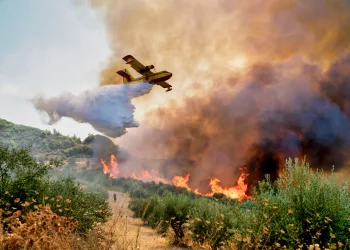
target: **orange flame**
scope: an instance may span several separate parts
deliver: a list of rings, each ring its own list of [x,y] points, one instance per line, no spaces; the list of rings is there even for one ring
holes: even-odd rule
[[[192,189],[187,185],[189,184],[187,184],[189,180],[190,174],[188,174],[184,177],[179,176],[175,176],[172,180],[173,184],[178,187],[182,187],[185,188],[190,191]]]
[[[103,166],[103,173],[105,174],[110,173],[109,167],[108,166],[105,161],[101,159],[101,163]]]
[[[236,186],[232,187],[225,188],[220,185],[220,180],[216,178],[211,178],[209,184],[211,192],[204,194],[200,193],[197,189],[193,190],[189,187],[188,182],[190,177],[190,173],[183,177],[181,176],[173,176],[172,182],[175,186],[185,188],[189,191],[191,191],[198,195],[205,196],[212,196],[216,193],[221,193],[232,199],[237,199],[241,201],[246,198],[251,198],[246,194],[248,190],[248,185],[246,182],[248,174],[242,173],[239,178]],[[155,170],[148,170],[142,169],[140,173],[136,173],[129,170],[131,169],[120,169],[116,156],[112,154],[110,158],[110,163],[108,164],[101,158],[101,163],[103,167],[103,173],[109,174],[110,178],[119,178],[117,177],[131,178],[139,180],[152,180],[158,182],[169,183],[169,181],[163,178],[159,177],[159,173]],[[239,169],[242,171],[244,169]]]
[[[105,162],[102,158],[101,161],[101,163],[103,167],[103,170],[104,174],[110,173],[110,177],[117,178],[120,172],[118,168],[118,163],[115,156],[112,154],[110,158],[110,166],[107,165],[106,160]]]
[[[239,178],[238,180],[238,184],[236,186],[227,188],[223,188],[220,184],[220,180],[216,178],[212,178],[210,181],[209,185],[211,189],[211,193],[203,194],[198,191],[198,189],[193,190],[189,187],[188,183],[190,175],[191,174],[188,174],[184,177],[179,176],[175,176],[172,180],[173,184],[178,187],[182,187],[185,188],[190,191],[193,191],[195,194],[205,196],[212,196],[216,193],[221,193],[232,199],[237,199],[241,201],[246,198],[251,198],[246,194],[248,190],[248,185],[246,181],[248,174],[242,173]]]
[[[111,178],[119,178],[117,177],[131,178],[139,180],[152,180],[156,182],[170,183],[169,182],[169,181],[160,177],[159,176],[158,172],[154,170],[149,171],[144,169],[141,170],[141,173],[137,173],[130,171],[131,170],[127,168],[121,169],[120,170],[119,165],[115,155],[111,154],[110,161],[108,165],[105,160],[101,159],[101,163],[103,167],[103,173],[105,174],[109,174],[110,179]]]

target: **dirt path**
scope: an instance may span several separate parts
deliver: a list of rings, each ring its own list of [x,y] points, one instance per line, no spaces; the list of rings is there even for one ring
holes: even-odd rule
[[[109,222],[108,220],[107,226],[110,230],[111,235],[115,236],[117,242],[114,249],[123,250],[128,250],[137,249],[144,250],[153,249],[151,250],[166,249],[178,250],[186,248],[169,247],[167,238],[163,237],[150,227],[144,226],[142,220],[137,218],[132,218],[133,212],[127,208],[130,201],[128,194],[112,191],[108,191],[109,195],[109,203],[112,209],[113,215]],[[113,202],[113,193],[116,193],[117,197],[117,202]]]

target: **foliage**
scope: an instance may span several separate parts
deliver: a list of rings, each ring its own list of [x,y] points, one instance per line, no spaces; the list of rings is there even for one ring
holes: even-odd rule
[[[232,235],[231,229],[235,226],[236,218],[240,217],[239,216],[239,206],[234,206],[224,205],[214,201],[205,199],[197,199],[195,203],[189,212],[189,220],[187,225],[190,238],[201,246],[206,245],[210,246],[212,249],[216,249],[221,246],[225,246],[227,241]]]
[[[47,163],[37,163],[34,158],[29,155],[29,148],[23,149],[10,149],[9,146],[0,145],[0,172],[1,176],[0,185],[0,208],[3,212],[4,219],[11,215],[13,210],[20,211],[24,215],[28,212],[33,211],[37,205],[50,205],[52,211],[61,216],[64,216],[78,222],[77,231],[81,233],[86,233],[92,226],[94,222],[102,222],[106,220],[110,214],[108,205],[104,198],[95,193],[84,191],[79,185],[75,184],[73,179],[69,178],[54,180],[49,179],[48,172],[52,167],[56,166],[61,163],[56,160],[52,160]],[[9,226],[5,222],[5,228]]]
[[[77,222],[73,222],[66,217],[57,215],[47,206],[38,205],[35,209],[24,215],[20,210],[16,211],[13,211],[12,215],[3,220],[0,212],[0,249],[70,249],[74,250],[79,249],[109,249],[113,241],[105,237],[106,233],[102,228],[97,225],[95,225],[89,233],[83,239],[80,234],[76,234]],[[4,227],[3,223],[7,223],[8,231]]]
[[[278,180],[272,183],[267,175],[265,180],[260,182],[253,192],[253,198],[240,202],[228,199],[219,194],[212,198],[204,197],[199,197],[182,189],[164,184],[144,183],[136,180],[124,179],[118,179],[112,180],[112,185],[130,193],[132,198],[130,209],[135,212],[135,216],[140,217],[148,207],[142,219],[163,233],[170,228],[175,237],[174,244],[185,244],[195,247],[199,246],[214,249],[221,247],[233,249],[307,249],[317,246],[322,248],[337,249],[345,249],[349,247],[350,231],[350,203],[349,188],[345,182],[340,188],[336,183],[335,177],[332,172],[329,177],[321,171],[312,171],[306,162],[296,159],[295,162],[289,159]]]
[[[83,144],[79,138],[75,136],[71,137],[62,135],[55,128],[52,132],[48,130],[42,130],[26,126],[14,124],[0,118],[0,141],[14,148],[22,148],[31,146],[32,153],[36,156],[44,156],[51,155],[65,157],[75,156],[86,157],[92,157],[93,153],[92,149],[89,143],[93,141],[94,137],[90,135],[84,140]]]
[[[67,217],[71,217],[79,222],[77,230],[85,233],[92,228],[93,223],[101,223],[106,221],[106,220],[111,214],[108,203],[104,198],[97,194],[92,192],[87,192],[80,187],[80,185],[76,184],[73,178],[62,179],[55,181],[50,181],[47,186],[43,203],[45,204],[49,204],[52,210],[59,215],[63,215]]]
[[[109,187],[113,187],[129,193],[131,198],[145,198],[150,197],[154,195],[164,196],[168,193],[179,194],[186,194],[195,197],[193,193],[189,192],[184,188],[180,188],[173,185],[161,183],[155,183],[154,181],[148,182],[144,182],[139,180],[128,178],[118,178],[116,179],[111,179],[109,182]]]

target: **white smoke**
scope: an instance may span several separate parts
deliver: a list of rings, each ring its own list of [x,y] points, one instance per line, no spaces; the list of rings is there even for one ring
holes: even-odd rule
[[[75,95],[71,93],[64,93],[57,97],[49,98],[39,96],[32,99],[32,102],[38,111],[42,111],[48,114],[49,118],[48,124],[51,125],[58,122],[62,117],[69,117],[81,123],[89,123],[98,131],[110,137],[118,137],[126,133],[126,128],[138,127],[139,123],[135,121],[133,114],[136,107],[131,103],[131,99],[147,94],[151,91],[153,85],[146,83],[137,83],[135,84],[107,85],[83,92],[79,95]]]

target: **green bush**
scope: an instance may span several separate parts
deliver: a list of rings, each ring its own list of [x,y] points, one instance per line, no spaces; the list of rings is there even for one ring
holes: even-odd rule
[[[42,130],[26,126],[14,124],[0,118],[0,127],[1,131],[0,136],[0,141],[12,147],[16,148],[31,147],[31,153],[36,156],[43,154],[69,157],[73,156],[92,157],[93,155],[91,142],[92,143],[95,136],[90,135],[85,139],[84,143],[78,138],[75,136],[71,137],[62,135],[55,129],[52,134],[49,130]]]
[[[70,178],[64,178],[56,180],[50,179],[48,173],[50,169],[61,163],[56,160],[51,160],[48,164],[37,162],[34,158],[29,155],[30,148],[18,149],[11,149],[7,146],[0,144],[0,208],[3,212],[3,218],[11,216],[12,212],[19,210],[23,213],[34,210],[35,207],[48,204],[51,206],[51,210],[58,214],[67,217],[72,217],[72,220],[78,221],[78,232],[84,233],[91,228],[93,222],[103,222],[109,217],[110,213],[107,202],[99,194],[85,191]]]
[[[75,182],[73,178],[63,178],[58,180],[48,182],[43,203],[46,204],[50,204],[51,210],[59,215],[67,217],[73,217],[73,219],[78,221],[78,231],[84,233],[91,229],[94,222],[105,222],[107,218],[111,215],[111,212],[107,201],[97,193],[93,192],[88,192],[82,189],[80,185]]]
[[[281,174],[279,179],[273,184],[268,179],[259,183],[253,194],[255,198],[250,210],[242,211],[242,219],[246,222],[244,226],[234,228],[235,235],[232,239],[235,245],[239,249],[245,249],[254,246],[262,248],[269,247],[273,247],[277,248],[285,246],[289,249],[295,249],[299,247],[306,248],[311,245],[317,244],[321,247],[327,248],[345,245],[349,246],[350,232],[350,203],[348,187],[345,183],[340,189],[336,183],[333,172],[330,176],[326,176],[322,171],[312,171],[304,161],[296,159],[294,163],[289,159],[286,163],[286,167]]]
[[[135,213],[140,218],[148,205],[144,218],[153,228],[158,228],[163,234],[169,227],[174,231],[175,237],[174,244],[179,244],[188,239],[196,246],[205,246],[214,249],[221,247],[232,249],[278,249],[282,248],[291,249],[308,249],[310,245],[319,244],[321,248],[345,249],[350,245],[350,201],[348,185],[344,183],[342,187],[337,186],[333,172],[328,176],[321,171],[312,171],[305,162],[297,160],[287,160],[285,168],[276,182],[272,183],[268,176],[253,191],[253,199],[248,199],[241,202],[218,195],[211,197],[199,197],[186,191],[165,184],[143,183],[138,181],[125,179],[114,181],[131,193],[133,198],[130,207]]]
[[[239,214],[239,205],[231,206],[223,204],[203,198],[198,198],[200,199],[196,199],[192,207],[189,211],[189,223],[184,225],[189,228],[188,229],[190,233],[190,238],[195,242],[199,243],[199,245],[207,245],[211,247],[211,249],[216,249],[221,246],[226,246],[228,240],[232,235],[231,229],[235,226],[235,218],[238,218]]]

